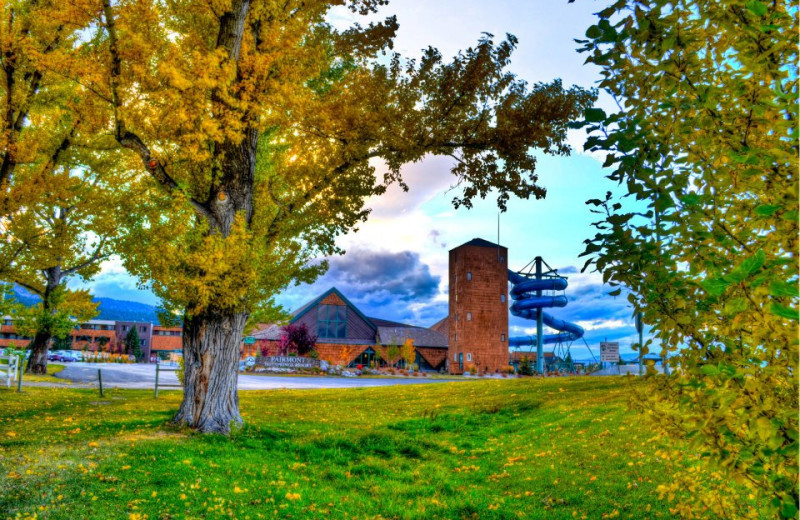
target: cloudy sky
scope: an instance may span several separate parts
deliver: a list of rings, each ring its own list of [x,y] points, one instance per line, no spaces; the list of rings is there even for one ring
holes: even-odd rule
[[[392,188],[383,196],[369,201],[372,217],[358,232],[339,238],[347,253],[330,261],[331,270],[311,286],[292,287],[279,300],[290,310],[332,286],[336,286],[367,315],[428,326],[447,315],[447,251],[475,237],[497,241],[498,215],[495,199],[479,200],[471,210],[452,208],[450,159],[433,156],[403,169],[410,192]],[[500,242],[509,249],[509,267],[520,269],[537,255],[569,277],[568,306],[551,312],[554,316],[579,323],[587,329],[586,339],[597,355],[599,340],[619,340],[623,353],[635,339],[630,307],[623,297],[610,297],[597,274],[580,274],[583,240],[593,235],[592,216],[584,202],[617,188],[605,179],[599,159],[582,153],[583,133],[578,130],[569,138],[575,149],[571,157],[540,157],[537,173],[548,192],[545,200],[510,200],[508,211],[500,216]],[[561,78],[565,85],[593,86],[599,77],[597,69],[583,65],[584,57],[575,52],[574,38],[582,38],[600,4],[590,0],[582,0],[569,5],[566,0],[392,0],[382,15],[396,14],[400,25],[395,49],[407,57],[418,57],[425,46],[437,46],[446,57],[476,43],[482,32],[493,33],[499,41],[507,32],[519,37],[519,46],[513,58],[511,70],[530,83]],[[137,287],[137,283],[115,262],[109,262],[91,287],[96,295],[155,304],[155,296]],[[510,335],[531,334],[536,323],[512,317]],[[347,10],[334,11],[330,21],[341,26],[352,20]],[[587,353],[575,344],[575,357],[583,357]]]

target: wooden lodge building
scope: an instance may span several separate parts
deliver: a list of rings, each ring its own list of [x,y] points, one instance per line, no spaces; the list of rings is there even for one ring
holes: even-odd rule
[[[446,333],[434,328],[427,328],[366,316],[339,291],[335,286],[294,311],[290,324],[305,325],[311,334],[317,337],[316,349],[320,358],[331,364],[351,367],[377,365],[398,364],[399,358],[388,360],[388,350],[390,345],[402,346],[410,338],[416,351],[415,362],[422,370],[440,370],[445,368],[448,346]],[[244,356],[255,356],[259,354],[278,355],[282,329],[273,325],[264,328],[252,334],[256,343],[244,346]]]

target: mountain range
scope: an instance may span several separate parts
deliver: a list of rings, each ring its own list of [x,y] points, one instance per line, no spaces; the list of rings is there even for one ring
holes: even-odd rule
[[[99,315],[94,319],[118,321],[130,321],[158,323],[156,307],[149,305],[137,302],[100,297],[92,300],[99,303]],[[13,291],[13,295],[16,300],[26,306],[31,306],[39,303],[40,297],[28,291],[22,287],[15,285]]]

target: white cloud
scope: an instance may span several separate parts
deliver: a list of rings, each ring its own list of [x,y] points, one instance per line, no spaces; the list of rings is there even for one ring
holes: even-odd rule
[[[614,329],[627,328],[631,326],[630,322],[620,319],[598,319],[594,320],[580,320],[576,323],[588,331],[606,329]]]

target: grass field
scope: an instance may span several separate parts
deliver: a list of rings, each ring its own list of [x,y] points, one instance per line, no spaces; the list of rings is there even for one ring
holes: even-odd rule
[[[69,384],[70,382],[63,379],[56,378],[55,375],[64,370],[65,366],[61,364],[47,363],[47,375],[23,374],[23,382],[41,382],[65,384]]]
[[[654,518],[670,516],[667,505],[658,499],[656,486],[669,478],[654,454],[651,436],[626,405],[634,381],[617,378],[560,378],[544,380],[503,380],[343,390],[266,391],[241,392],[240,399],[246,426],[229,437],[195,435],[167,424],[180,401],[180,392],[165,392],[155,401],[149,391],[115,390],[100,399],[96,391],[65,388],[28,388],[22,395],[0,390],[0,518],[78,519],[281,518],[368,519]]]

